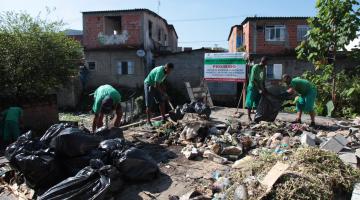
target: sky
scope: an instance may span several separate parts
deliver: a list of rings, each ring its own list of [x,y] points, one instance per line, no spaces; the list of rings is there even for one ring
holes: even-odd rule
[[[160,7],[159,0],[0,0],[1,4],[0,11],[24,11],[36,17],[40,12],[42,16],[51,19],[62,20],[67,24],[65,28],[82,30],[82,16],[81,12],[86,11],[115,10],[139,8],[147,8],[157,13],[168,21],[169,23],[174,25],[179,38],[179,46],[196,48],[207,47],[228,47],[227,39],[232,25],[239,24],[248,16],[315,16],[316,12],[315,5],[316,0],[160,0]],[[50,15],[46,15],[46,7],[51,10]]]

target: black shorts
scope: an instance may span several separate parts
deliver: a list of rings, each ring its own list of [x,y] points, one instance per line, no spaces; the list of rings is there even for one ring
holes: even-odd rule
[[[158,89],[152,86],[150,86],[146,84],[144,84],[144,88],[145,100],[146,107],[151,108],[155,105],[153,104],[159,104],[163,102],[165,102],[164,101],[160,92]]]

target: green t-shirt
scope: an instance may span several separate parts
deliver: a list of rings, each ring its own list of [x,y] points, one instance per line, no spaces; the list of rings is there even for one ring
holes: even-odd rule
[[[297,77],[297,78],[292,79],[290,86],[298,93],[303,96],[308,94],[308,93],[314,86],[308,80],[302,79]]]
[[[112,99],[114,104],[115,105],[121,102],[121,96],[119,92],[114,88],[110,85],[103,85],[99,87],[95,90],[94,97],[93,112],[98,113],[100,112],[101,108],[102,101],[105,97],[109,95]]]
[[[20,118],[23,112],[23,110],[19,107],[11,107],[5,111],[5,120],[8,121],[12,121],[17,123],[19,122],[19,118]]]
[[[164,66],[158,66],[151,70],[150,72],[144,81],[144,83],[148,85],[153,86],[156,84],[154,83],[161,83],[165,80],[166,76]]]
[[[260,64],[255,64],[251,69],[249,81],[249,86],[250,88],[254,88],[255,86],[254,81],[255,83],[255,79],[259,84],[262,84],[265,80],[265,68],[262,69],[262,66],[258,65]]]

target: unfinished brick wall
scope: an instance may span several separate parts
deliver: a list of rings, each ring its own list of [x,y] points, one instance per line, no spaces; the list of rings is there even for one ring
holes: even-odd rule
[[[126,13],[114,13],[100,13],[88,14],[84,13],[83,18],[83,23],[84,37],[83,39],[84,43],[84,47],[89,49],[103,47],[103,45],[99,41],[99,33],[105,33],[105,20],[106,16],[121,16],[121,31],[127,31],[128,35],[127,41],[121,45],[131,45],[138,46],[142,44],[141,36],[142,28],[142,12]],[[120,34],[122,33],[117,33]]]

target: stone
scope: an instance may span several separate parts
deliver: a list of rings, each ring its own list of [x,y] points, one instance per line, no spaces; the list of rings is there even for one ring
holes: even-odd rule
[[[340,154],[339,157],[345,164],[349,164],[353,166],[354,167],[358,166],[357,165],[357,158],[355,154],[353,153],[343,153],[345,154]]]
[[[358,149],[356,149],[355,154],[359,159],[360,157],[360,148]]]
[[[281,140],[283,137],[281,133],[274,133],[276,134],[272,135],[271,140]]]
[[[359,133],[359,128],[357,128],[351,127],[350,129],[349,127],[349,132],[350,134],[354,134]]]
[[[326,132],[322,131],[320,131],[315,135],[318,137],[326,137],[327,136]]]
[[[348,140],[342,135],[339,134],[335,136],[334,139],[335,139],[343,145],[346,146],[348,144]]]
[[[197,137],[197,133],[194,128],[189,128],[191,127],[187,128],[186,133],[186,140],[190,140],[196,138]]]
[[[245,185],[242,184],[235,189],[235,190],[233,199],[236,200],[246,200],[248,199],[247,194],[247,190],[245,186]]]
[[[213,186],[213,190],[216,191],[220,192],[225,190],[229,186],[230,182],[229,178],[224,177],[220,177],[214,182]]]
[[[307,134],[312,140],[316,140],[317,136],[313,133],[308,131],[303,131],[302,134]]]
[[[267,192],[269,192],[270,191],[272,187],[278,179],[289,167],[289,165],[281,162],[277,162],[271,169],[260,183],[267,188]]]
[[[344,147],[344,145],[342,145],[339,141],[334,138],[330,138],[329,140],[325,142],[320,145],[320,148],[326,150],[336,153],[340,152]]]
[[[189,146],[184,147],[181,151],[182,154],[189,160],[193,159],[199,155],[199,153],[197,149],[192,145],[187,145]]]
[[[238,155],[238,156],[242,154],[243,152],[242,148],[238,146],[231,146],[223,148],[222,152],[220,153],[223,155]]]
[[[303,133],[301,136],[300,140],[302,145],[305,146],[316,146],[315,141],[315,135],[312,134],[312,135],[308,133]]]
[[[215,154],[220,155],[220,154],[222,150],[222,146],[218,143],[216,143],[212,145],[211,144],[210,148]]]
[[[209,150],[207,150],[203,153],[203,157],[208,158],[208,159],[220,164],[224,164],[228,161],[227,159],[220,156],[216,154]]]
[[[351,200],[360,200],[360,183],[356,183],[354,187],[354,189],[352,195]]]
[[[237,169],[241,169],[249,167],[250,165],[254,160],[255,159],[251,156],[247,156],[241,159],[236,161],[232,166],[232,168]]]

